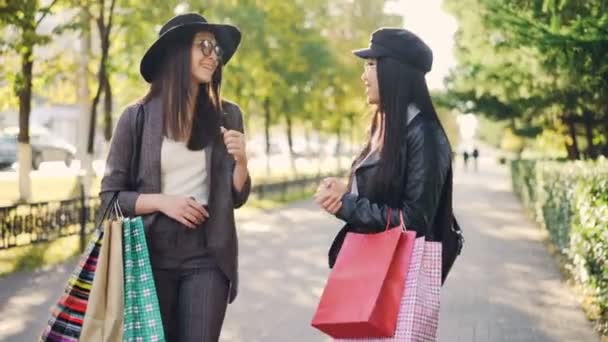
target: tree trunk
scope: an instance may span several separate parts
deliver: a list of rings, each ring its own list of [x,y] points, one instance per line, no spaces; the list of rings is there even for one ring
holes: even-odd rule
[[[293,142],[293,135],[292,120],[291,115],[287,114],[285,115],[286,119],[286,132],[288,143],[289,151],[292,156],[294,155]]]
[[[265,138],[266,170],[266,176],[269,177],[271,173],[270,164],[270,146],[271,148],[270,139],[270,121],[271,117],[270,108],[270,101],[267,96],[264,101],[264,126]]]
[[[297,177],[297,170],[295,160],[295,155],[293,147],[293,128],[292,119],[290,115],[287,111],[285,111],[286,127],[286,133],[288,142],[290,161],[290,163],[293,175]]]
[[[568,124],[569,134],[572,140],[572,144],[568,150],[569,154],[569,159],[574,160],[575,160],[580,158],[580,154],[577,141],[575,125],[574,122],[570,121],[566,123]]]
[[[310,129],[308,125],[306,125],[304,132],[305,136],[306,146],[306,158],[308,158],[308,156],[311,151],[311,144],[310,146],[311,140],[310,133]]]
[[[323,145],[321,135],[321,126],[320,122],[316,122],[313,124],[314,128],[315,133],[316,132],[317,136],[317,140],[319,148],[317,155],[317,176],[321,175],[322,171],[323,153],[324,155]]]
[[[107,144],[111,139],[113,130],[112,113],[112,93],[109,75],[106,74],[105,78],[104,87],[104,137]]]
[[[111,116],[111,102],[108,107],[107,100],[111,101],[111,94],[106,94],[105,91],[110,91],[110,86],[107,71],[107,63],[110,44],[110,39],[109,39],[111,31],[115,0],[112,0],[109,11],[107,24],[105,20],[105,0],[100,0],[100,11],[99,16],[96,20],[100,36],[101,46],[101,58],[98,73],[98,87],[91,106],[91,122],[89,126],[89,138],[87,150],[91,155],[94,151],[94,145],[95,131],[97,116],[97,108],[102,92],[106,95],[106,111],[109,110]]]
[[[606,113],[606,117],[603,121],[605,122],[604,129],[604,134],[605,140],[604,138],[604,143],[602,151],[602,155],[606,157],[608,157],[608,113]]]
[[[80,40],[79,66],[78,85],[79,106],[82,113],[79,120],[78,143],[77,151],[80,162],[80,169],[82,177],[81,181],[84,188],[84,194],[87,198],[91,192],[91,188],[94,171],[92,166],[93,156],[92,154],[87,153],[88,133],[90,122],[90,95],[88,71],[89,58],[91,49],[90,24],[90,17],[88,9],[83,6],[81,12],[81,16],[82,28]]]
[[[88,140],[87,149],[87,153],[94,155],[94,146],[96,130],[97,112],[97,108],[101,95],[103,87],[102,83],[103,82],[103,76],[101,70],[98,74],[98,80],[99,84],[95,95],[92,101],[90,111],[90,118]]]
[[[29,202],[31,199],[31,185],[30,174],[32,163],[32,151],[30,143],[29,127],[31,108],[32,86],[33,54],[33,46],[26,47],[21,57],[21,82],[18,83],[17,94],[19,101],[19,130],[18,141],[19,149],[18,153],[19,167],[19,202]]]
[[[587,149],[586,153],[588,158],[595,158],[596,156],[595,151],[595,147],[593,141],[593,115],[590,114],[592,113],[586,113],[585,118],[585,132],[587,144]]]

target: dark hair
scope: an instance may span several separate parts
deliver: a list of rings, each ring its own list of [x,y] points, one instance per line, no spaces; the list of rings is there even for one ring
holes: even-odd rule
[[[193,31],[174,41],[174,45],[164,55],[148,92],[144,98],[144,102],[149,101],[152,97],[161,96],[163,105],[163,121],[164,125],[163,136],[182,141],[188,139],[187,147],[191,150],[199,150],[203,148],[219,134],[221,121],[221,97],[220,93],[222,77],[222,68],[220,63],[215,71],[209,84],[201,84],[198,89],[197,101],[192,118],[188,117],[188,102],[193,96],[191,88],[191,45],[197,31]]]
[[[403,184],[405,175],[402,167],[407,160],[407,153],[401,153],[402,147],[406,143],[407,123],[407,108],[412,103],[416,105],[423,115],[435,120],[446,135],[432,103],[423,72],[389,57],[382,57],[377,60],[377,72],[379,96],[379,103],[373,116],[371,127],[369,131],[369,140],[361,153],[357,158],[353,166],[357,164],[370,152],[372,135],[378,128],[379,117],[384,113],[385,127],[379,165],[376,177],[373,177],[372,187],[375,191],[372,195],[375,200],[384,200],[387,204],[399,207],[403,189],[394,185]],[[351,170],[351,180],[354,170],[354,166]]]

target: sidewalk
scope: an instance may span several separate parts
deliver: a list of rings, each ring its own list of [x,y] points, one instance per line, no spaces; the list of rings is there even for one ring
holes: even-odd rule
[[[463,172],[461,164],[457,164],[455,199],[456,214],[465,234],[466,242],[464,251],[442,290],[442,306],[440,326],[440,342],[462,341],[528,341],[532,342],[559,341],[593,342],[599,340],[570,291],[564,284],[555,262],[541,241],[547,235],[525,213],[517,198],[511,193],[510,176],[507,168],[496,166],[495,157],[482,160],[479,173]]]
[[[457,163],[455,199],[456,212],[466,237],[465,249],[443,289],[440,335],[440,342],[500,341],[521,342],[567,341],[586,342],[599,341],[573,297],[563,283],[554,262],[542,244],[543,232],[527,218],[517,200],[511,193],[507,170],[494,165],[493,158],[482,161],[479,172],[463,173]],[[342,223],[319,210],[311,201],[297,203],[279,211],[253,213],[247,210],[238,214],[240,247],[241,287],[239,297],[229,308],[221,340],[228,342],[253,342],[258,341],[281,342],[324,342],[329,340],[308,325],[328,274],[326,256],[331,240]],[[69,264],[30,274],[18,274],[0,279],[0,341],[30,342],[35,340],[48,315],[48,308],[56,299],[73,265]]]

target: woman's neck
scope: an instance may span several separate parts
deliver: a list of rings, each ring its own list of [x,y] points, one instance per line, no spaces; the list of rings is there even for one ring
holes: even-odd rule
[[[382,149],[384,138],[385,125],[384,114],[380,113],[376,116],[375,129],[371,138],[371,152],[376,150],[380,151]]]

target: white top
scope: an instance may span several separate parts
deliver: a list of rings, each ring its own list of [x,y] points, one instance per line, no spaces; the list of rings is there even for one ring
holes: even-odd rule
[[[208,204],[209,188],[207,165],[206,150],[192,151],[187,148],[187,143],[175,141],[165,137],[162,142],[161,155],[161,190],[163,194],[193,197],[198,202],[204,205]]]

